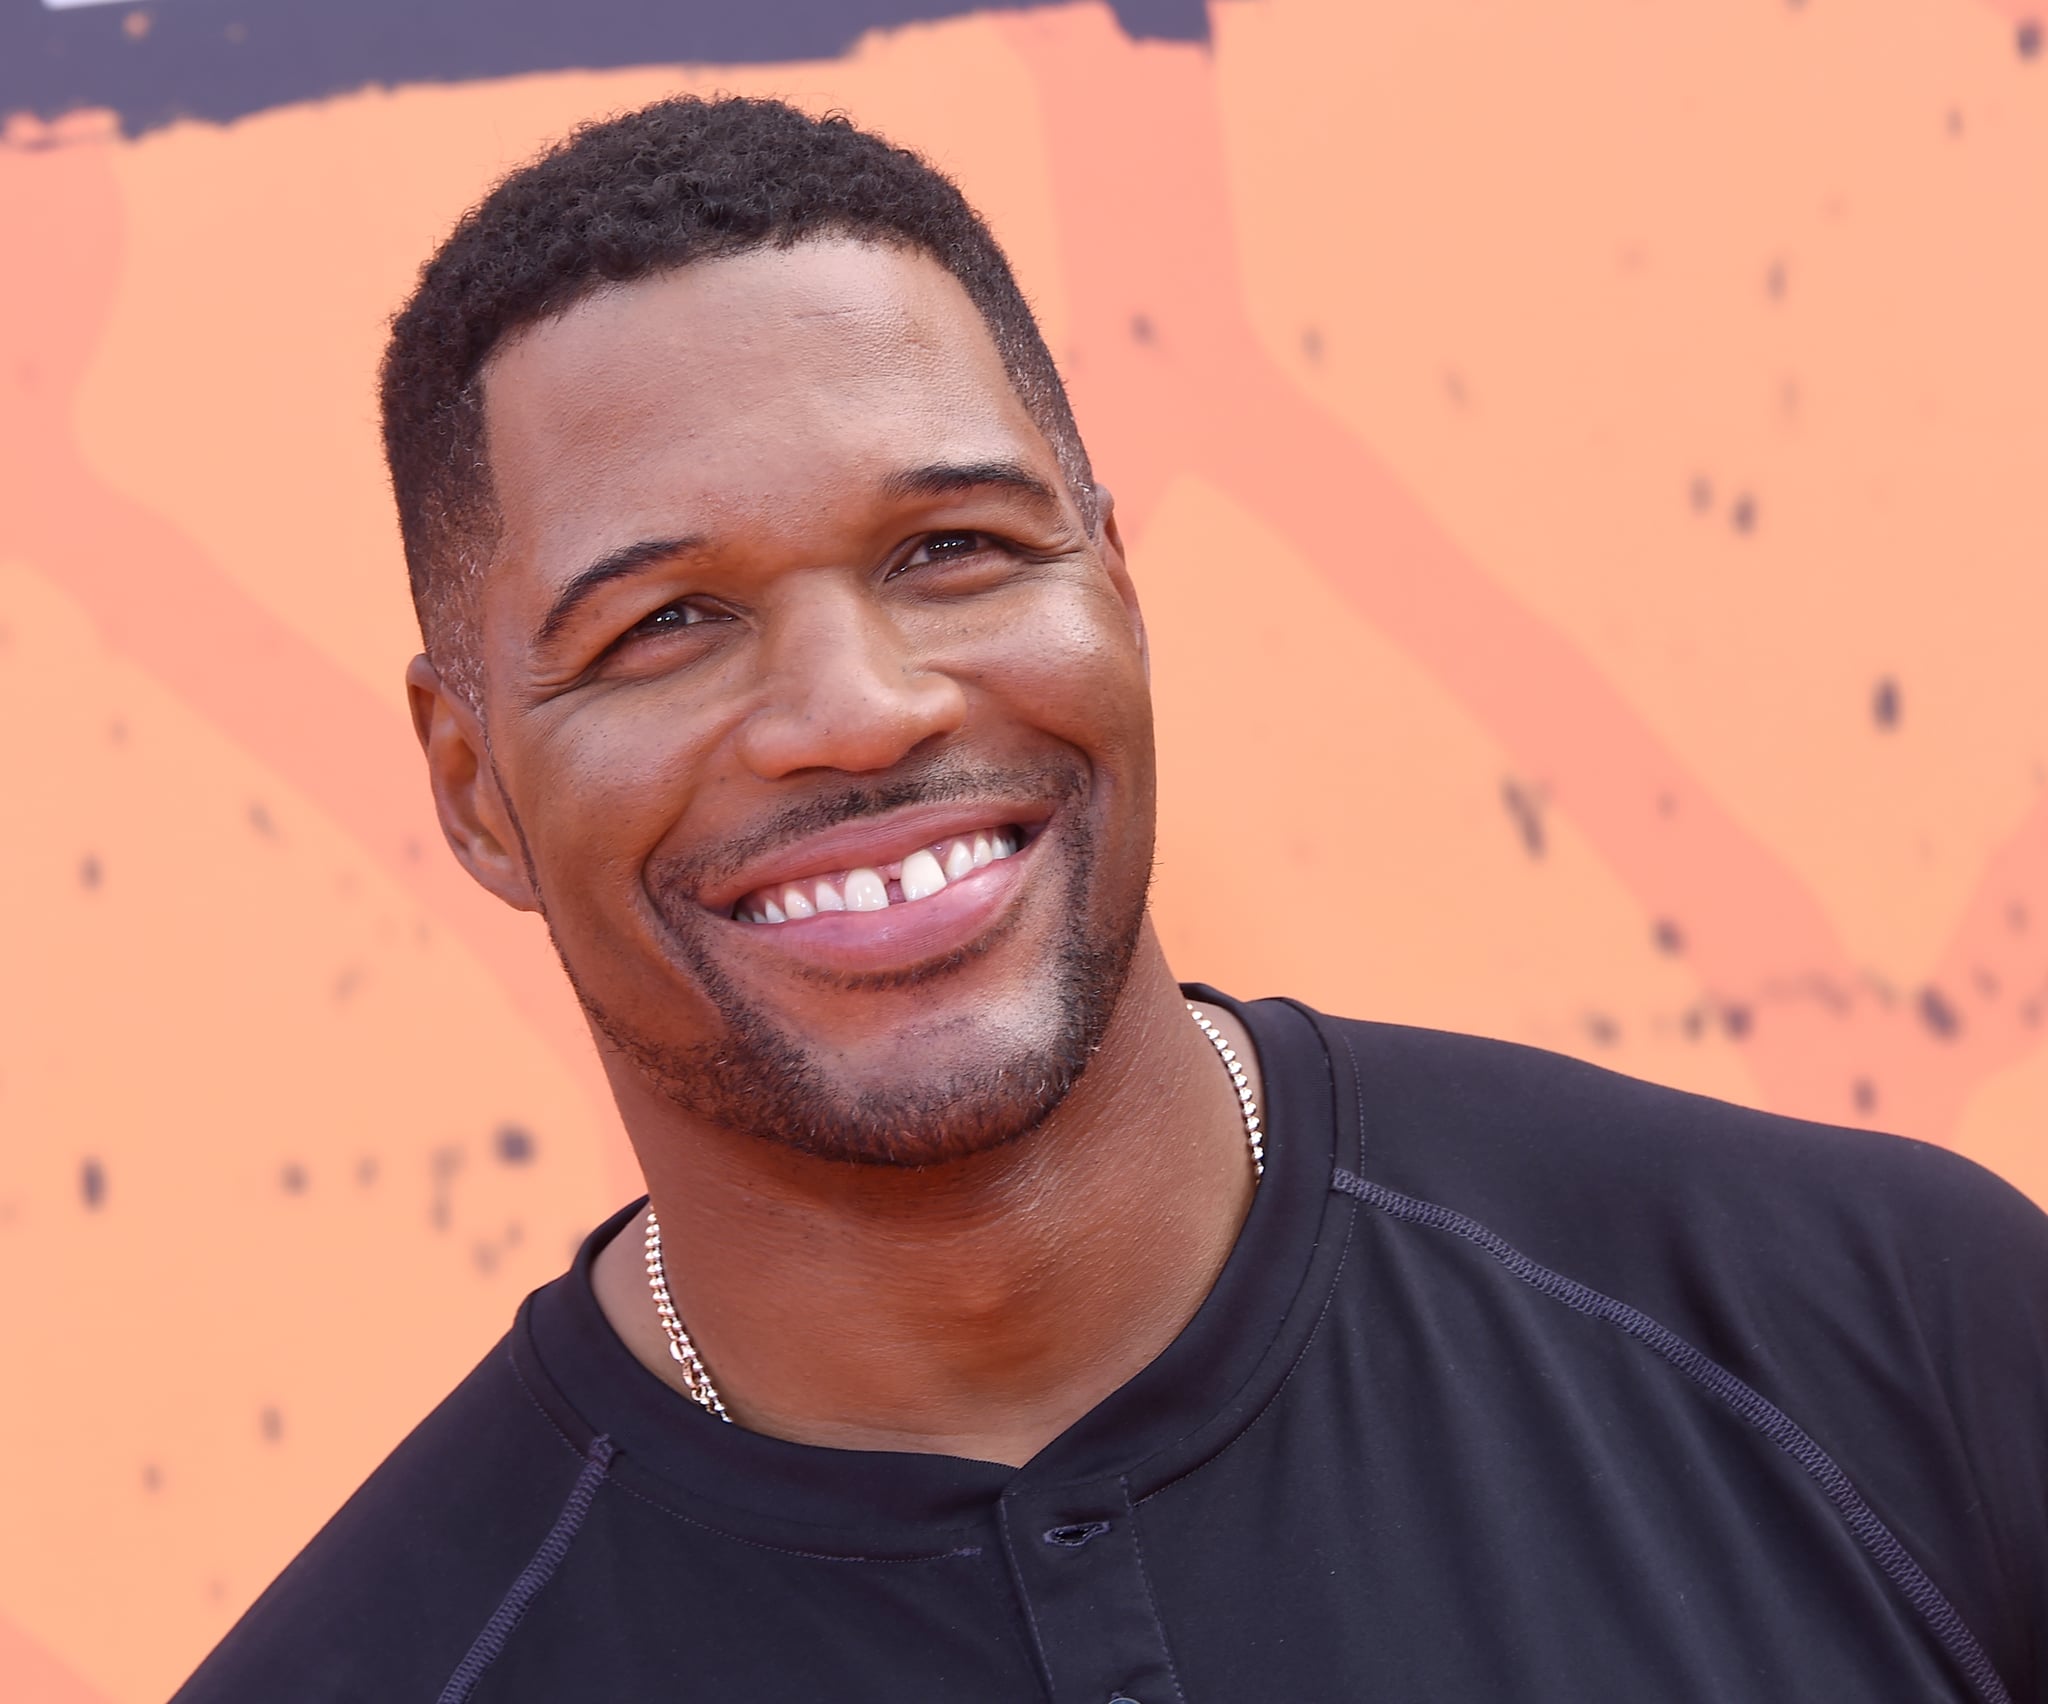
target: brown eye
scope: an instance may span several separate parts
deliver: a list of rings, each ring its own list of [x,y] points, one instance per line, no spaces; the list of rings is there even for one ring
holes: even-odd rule
[[[628,641],[667,633],[717,620],[730,619],[721,612],[688,602],[678,602],[654,611],[630,628],[621,638]]]
[[[962,531],[931,534],[925,538],[902,564],[904,569],[972,558],[998,545],[992,536],[981,532]]]

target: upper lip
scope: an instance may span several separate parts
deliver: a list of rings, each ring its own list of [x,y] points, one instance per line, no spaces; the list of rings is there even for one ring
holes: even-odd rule
[[[741,898],[764,887],[861,867],[876,867],[899,860],[914,851],[980,829],[1016,825],[1032,829],[1051,815],[1043,801],[985,800],[949,801],[942,805],[904,807],[884,814],[864,817],[783,844],[699,892],[698,903],[716,912],[727,913]]]

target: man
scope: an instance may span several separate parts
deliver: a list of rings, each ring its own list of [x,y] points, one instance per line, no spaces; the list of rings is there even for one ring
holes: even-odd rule
[[[495,895],[543,915],[595,1033],[651,1198],[618,1214],[276,1583],[181,1693],[181,1700],[1045,1699],[1988,1700],[2048,1697],[2048,1235],[2035,1209],[1974,1167],[1921,1145],[1790,1124],[1502,1044],[1361,1023],[1176,985],[1144,913],[1155,804],[1144,634],[1109,496],[1094,481],[1054,368],[994,242],[947,181],[877,139],[767,102],[681,100],[592,127],[502,184],[455,230],[396,323],[383,381],[387,444],[426,649],[407,682],[437,804],[455,855]]]

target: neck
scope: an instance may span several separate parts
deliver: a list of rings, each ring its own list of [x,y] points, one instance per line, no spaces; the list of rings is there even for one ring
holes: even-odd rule
[[[685,1134],[628,1116],[661,1225],[674,1301],[735,1422],[792,1441],[833,1447],[943,1453],[1020,1465],[1158,1355],[1189,1320],[1218,1276],[1250,1204],[1254,1178],[1237,1097],[1208,1039],[1192,1024],[1149,926],[1109,1031],[1079,1085],[1036,1132],[1009,1147],[942,1166],[904,1170],[821,1161],[751,1136],[694,1127]],[[681,1379],[647,1293],[636,1225],[613,1240],[598,1258],[597,1295],[614,1328],[643,1364],[680,1389]],[[1211,1012],[1249,1065],[1249,1043],[1220,1012]]]

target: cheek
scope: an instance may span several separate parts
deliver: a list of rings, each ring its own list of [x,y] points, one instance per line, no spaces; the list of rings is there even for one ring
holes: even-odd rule
[[[984,650],[982,666],[985,684],[1035,725],[1096,756],[1106,758],[1140,754],[1149,763],[1152,730],[1150,697],[1142,656],[1123,604],[1106,585],[1063,586],[1037,601],[1027,615],[1004,623]]]
[[[702,742],[690,737],[694,719],[650,688],[631,706],[594,706],[551,733],[522,771],[520,792],[531,801],[528,836],[544,887],[592,898],[619,879],[635,882],[649,854],[672,830],[685,805],[698,792]]]

